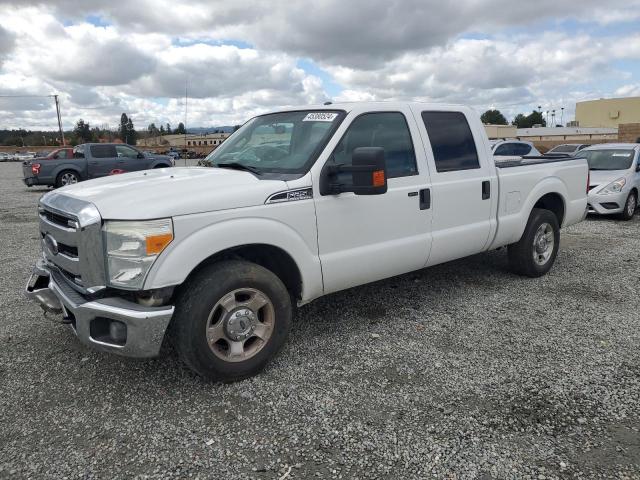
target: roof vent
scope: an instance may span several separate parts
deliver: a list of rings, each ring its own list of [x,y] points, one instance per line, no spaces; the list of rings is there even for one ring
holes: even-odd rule
[[[332,102],[331,101],[328,101],[324,102],[324,105],[332,105]]]

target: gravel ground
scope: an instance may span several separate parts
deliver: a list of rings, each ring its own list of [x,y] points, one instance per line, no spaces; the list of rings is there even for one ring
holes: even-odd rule
[[[507,272],[505,251],[493,252],[328,296],[300,309],[287,346],[263,374],[231,386],[205,383],[181,366],[173,353],[156,360],[136,361],[91,351],[78,343],[69,328],[44,319],[39,308],[25,300],[20,293],[38,253],[35,205],[44,189],[27,189],[20,184],[20,164],[0,164],[0,248],[3,272],[0,305],[0,477],[47,478],[146,478],[193,477],[277,479],[282,478],[545,478],[640,477],[640,321],[639,316],[640,216],[628,223],[594,218],[564,231],[559,259],[549,276],[524,280]]]

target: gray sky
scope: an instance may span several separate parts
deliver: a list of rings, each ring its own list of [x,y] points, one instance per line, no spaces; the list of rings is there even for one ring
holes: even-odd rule
[[[510,117],[542,105],[544,110],[566,108],[565,121],[572,117],[576,101],[607,96],[640,95],[640,1],[540,0],[533,2],[460,0],[453,2],[426,0],[318,0],[313,2],[236,0],[231,1],[121,0],[68,0],[41,2],[0,0],[0,95],[60,93],[65,126],[70,127],[81,117],[92,124],[116,124],[122,111],[131,116],[139,130],[150,123],[175,125],[184,119],[184,92],[189,83],[189,126],[233,125],[273,107],[319,103],[327,100],[406,99],[470,104],[481,111],[494,106]],[[56,128],[55,114],[49,99],[0,99],[0,128]]]

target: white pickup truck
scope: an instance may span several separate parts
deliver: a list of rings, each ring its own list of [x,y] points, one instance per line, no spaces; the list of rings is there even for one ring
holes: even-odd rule
[[[355,103],[317,106],[270,113],[252,118],[206,159],[212,168],[170,168],[128,173],[72,185],[45,194],[38,203],[43,252],[26,287],[26,294],[71,325],[80,341],[94,348],[127,356],[148,357],[157,355],[165,338],[171,339],[184,363],[204,377],[228,382],[257,373],[281,347],[289,331],[293,308],[329,293],[508,245],[509,264],[515,272],[535,278],[550,270],[558,251],[561,227],[581,222],[587,212],[588,164],[583,158],[551,159],[531,158],[496,166],[478,114],[467,107],[412,103]]]

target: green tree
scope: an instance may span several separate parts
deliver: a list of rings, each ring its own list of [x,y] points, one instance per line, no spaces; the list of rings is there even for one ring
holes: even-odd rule
[[[135,129],[131,118],[129,116],[126,127],[127,129],[127,143],[131,145],[136,145],[137,141],[137,133]]]
[[[167,135],[172,134],[172,132],[171,127],[169,123],[167,123],[166,126],[166,133]]]
[[[165,133],[165,129],[163,125],[162,124],[159,131],[160,133],[160,135],[164,135]]]
[[[177,129],[173,132],[176,134],[182,134],[182,135],[186,134],[186,130],[184,125],[181,121],[178,125]]]
[[[122,113],[120,122],[119,133],[119,137],[123,142],[128,143],[128,124],[129,120],[127,115],[125,114],[127,113]]]
[[[532,113],[527,116],[522,114],[518,114],[511,123],[519,128],[530,128],[535,125],[539,125],[546,126],[546,122],[543,117],[541,112],[537,111],[533,111]]]
[[[73,132],[74,136],[78,139],[78,141],[83,143],[91,141],[93,136],[90,127],[89,123],[85,123],[83,119],[79,119],[75,126]]]
[[[234,132],[240,129],[242,127],[239,125],[235,125],[233,128],[233,132]]]
[[[495,109],[489,109],[481,115],[481,119],[482,123],[486,124],[499,125],[508,125],[507,119],[504,116],[499,110]]]

